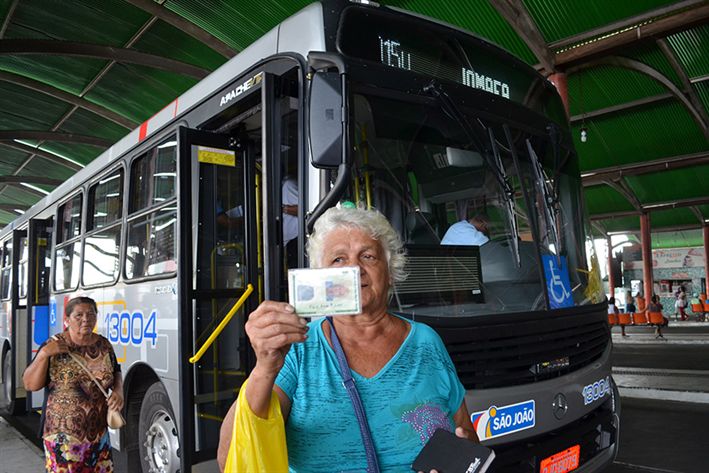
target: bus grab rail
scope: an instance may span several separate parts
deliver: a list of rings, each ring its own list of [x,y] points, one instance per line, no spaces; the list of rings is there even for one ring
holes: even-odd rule
[[[253,287],[252,284],[248,284],[244,293],[215,329],[195,355],[189,358],[189,362],[193,364],[199,361],[206,351],[223,330],[235,314],[241,307],[253,291]]]

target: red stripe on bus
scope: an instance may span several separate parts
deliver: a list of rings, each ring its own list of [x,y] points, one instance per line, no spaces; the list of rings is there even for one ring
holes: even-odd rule
[[[139,132],[139,141],[142,141],[147,135],[147,129],[148,121],[146,121],[141,124]]]

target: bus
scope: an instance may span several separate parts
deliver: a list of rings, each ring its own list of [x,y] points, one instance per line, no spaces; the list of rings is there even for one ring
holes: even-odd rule
[[[70,297],[87,294],[99,303],[97,330],[111,341],[123,369],[126,427],[110,434],[113,446],[127,455],[129,471],[178,472],[215,456],[220,423],[255,361],[243,328],[247,316],[263,299],[287,300],[286,270],[308,265],[303,249],[314,222],[328,208],[348,200],[381,211],[401,235],[408,254],[408,280],[396,286],[389,307],[393,313],[429,324],[442,336],[466,390],[466,403],[480,440],[496,450],[495,472],[601,471],[614,460],[618,445],[619,395],[611,376],[611,341],[599,272],[581,192],[579,164],[560,97],[550,82],[510,53],[463,30],[429,18],[365,1],[334,0],[311,4],[291,16],[142,124],[2,230],[0,237],[0,355],[2,362],[2,411],[11,414],[39,408],[43,394],[24,392],[20,376],[41,342],[63,328],[63,310]],[[440,244],[450,225],[474,217],[486,221],[487,241],[477,246]],[[298,207],[289,224],[285,204]]]

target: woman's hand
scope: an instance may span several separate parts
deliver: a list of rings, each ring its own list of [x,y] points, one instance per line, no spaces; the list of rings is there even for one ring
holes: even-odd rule
[[[66,342],[63,338],[58,338],[52,337],[45,345],[42,349],[40,353],[43,353],[47,358],[61,354],[70,352],[68,346]]]
[[[459,426],[455,428],[455,433],[457,437],[466,439],[475,443],[480,443],[476,433],[472,430],[464,427]]]
[[[263,301],[255,311],[250,314],[245,327],[248,336],[257,358],[256,366],[254,370],[266,375],[275,377],[283,366],[285,357],[292,343],[303,342],[307,337],[306,333],[308,328],[304,319],[296,315],[293,307],[286,303],[271,301]]]
[[[113,390],[111,394],[107,399],[107,403],[109,408],[113,410],[119,411],[123,409],[124,401],[123,396],[121,390]]]
[[[458,426],[455,430],[455,434],[457,437],[466,439],[475,443],[479,443],[477,435],[474,431],[464,427]],[[433,469],[428,473],[438,473],[438,470]],[[426,473],[420,471],[417,473]]]

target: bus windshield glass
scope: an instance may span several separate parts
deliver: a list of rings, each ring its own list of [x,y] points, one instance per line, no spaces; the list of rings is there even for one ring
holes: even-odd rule
[[[572,172],[575,168],[575,156],[559,145],[556,135],[540,133],[457,104],[465,103],[462,98],[445,94],[445,101],[423,92],[417,96],[354,82],[352,105],[354,154],[353,179],[346,198],[378,209],[387,216],[404,240],[408,256],[408,280],[396,286],[391,303],[393,311],[414,316],[472,316],[496,313],[514,313],[557,309],[598,302],[587,267],[584,223],[580,216],[580,180]]]

